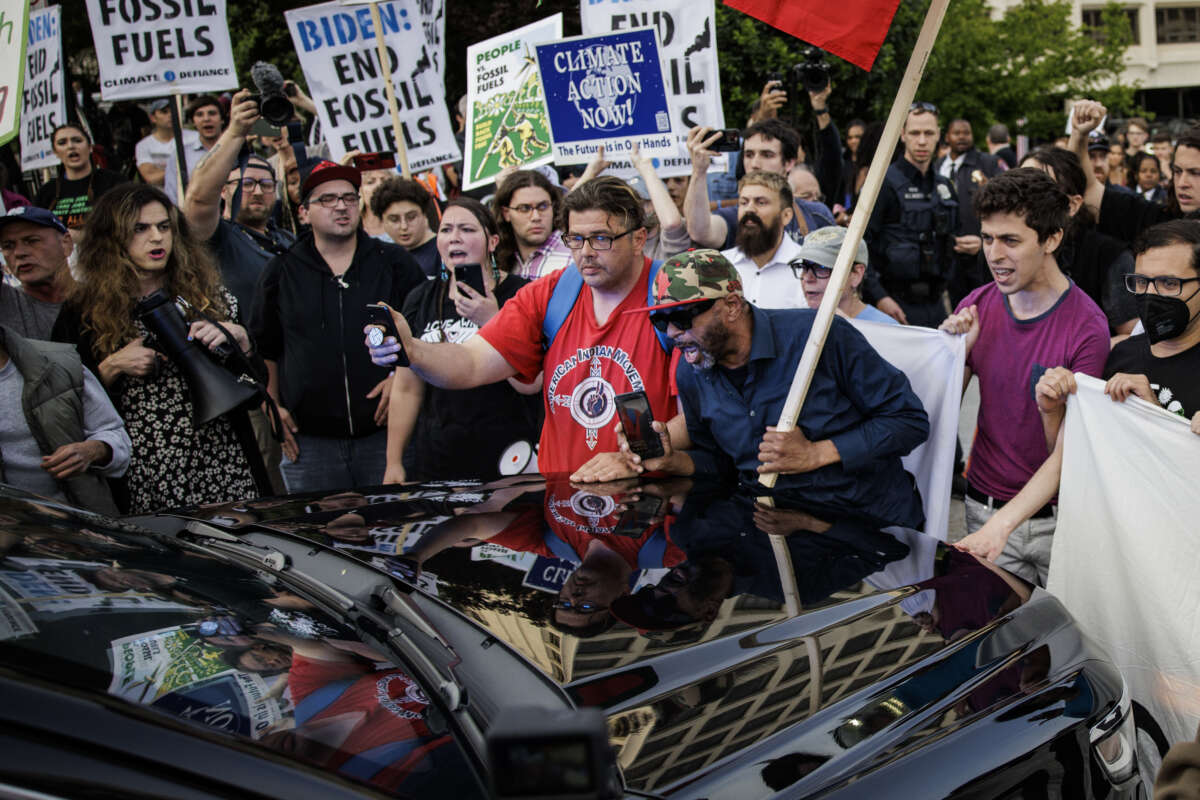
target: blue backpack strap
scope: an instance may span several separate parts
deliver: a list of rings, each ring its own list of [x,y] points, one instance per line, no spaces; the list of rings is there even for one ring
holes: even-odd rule
[[[561,274],[553,290],[547,305],[543,321],[543,350],[548,349],[576,302],[583,286],[582,276],[573,261],[561,270]]]
[[[564,268],[547,304],[543,320],[543,350],[548,349],[577,301],[583,286],[582,276],[575,264],[571,262]],[[655,299],[654,283],[663,261],[655,261],[651,263],[647,288],[647,305],[654,305]],[[659,332],[655,328],[655,333],[664,351],[669,353],[672,346],[670,338],[664,333]]]

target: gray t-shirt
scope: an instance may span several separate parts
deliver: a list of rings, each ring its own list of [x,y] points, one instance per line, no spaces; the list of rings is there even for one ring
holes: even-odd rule
[[[48,303],[34,298],[23,291],[4,282],[0,282],[0,323],[16,331],[25,338],[47,340],[51,339],[51,331],[59,313],[61,303]]]

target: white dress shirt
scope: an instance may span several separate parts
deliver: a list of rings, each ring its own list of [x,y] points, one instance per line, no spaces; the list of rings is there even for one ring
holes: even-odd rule
[[[721,253],[731,262],[738,272],[743,285],[743,292],[747,301],[760,308],[772,309],[783,308],[807,308],[800,280],[794,276],[788,262],[800,256],[801,246],[784,234],[781,243],[769,261],[761,268],[738,248],[731,248]]]

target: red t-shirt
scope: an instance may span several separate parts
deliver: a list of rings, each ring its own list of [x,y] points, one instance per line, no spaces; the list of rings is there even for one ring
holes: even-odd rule
[[[429,701],[417,683],[400,669],[374,671],[370,666],[356,662],[337,662],[314,660],[295,654],[289,674],[289,687],[297,707],[297,728],[299,733],[307,725],[341,718],[355,722],[340,743],[323,742],[337,748],[327,766],[338,770],[356,756],[367,754],[375,764],[355,770],[356,774],[377,785],[395,789],[435,749],[449,743],[449,736],[434,736],[424,722],[423,715]],[[338,681],[346,681],[343,690],[330,697],[318,708],[305,708],[304,701],[313,693]],[[385,748],[389,745],[396,745],[394,752]]]
[[[641,389],[647,393],[655,419],[666,422],[677,413],[670,386],[670,356],[663,349],[645,313],[624,313],[646,307],[648,273],[651,262],[646,258],[639,281],[602,326],[596,323],[591,288],[585,284],[549,349],[544,351],[542,328],[547,305],[563,270],[553,273],[523,287],[478,333],[516,370],[520,380],[531,381],[544,370],[545,417],[538,454],[540,472],[547,474],[574,471],[597,453],[617,451],[615,395]]]

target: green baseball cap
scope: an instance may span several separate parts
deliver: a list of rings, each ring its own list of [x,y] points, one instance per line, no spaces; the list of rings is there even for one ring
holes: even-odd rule
[[[716,300],[732,294],[742,295],[742,284],[738,273],[730,261],[716,249],[688,250],[675,256],[663,263],[656,277],[654,289],[656,304],[637,311],[652,311],[710,300]]]
[[[838,254],[845,239],[847,229],[839,226],[826,226],[813,231],[805,236],[799,253],[793,260],[809,261],[830,269],[834,268]],[[860,239],[853,263],[868,264],[868,248]]]

